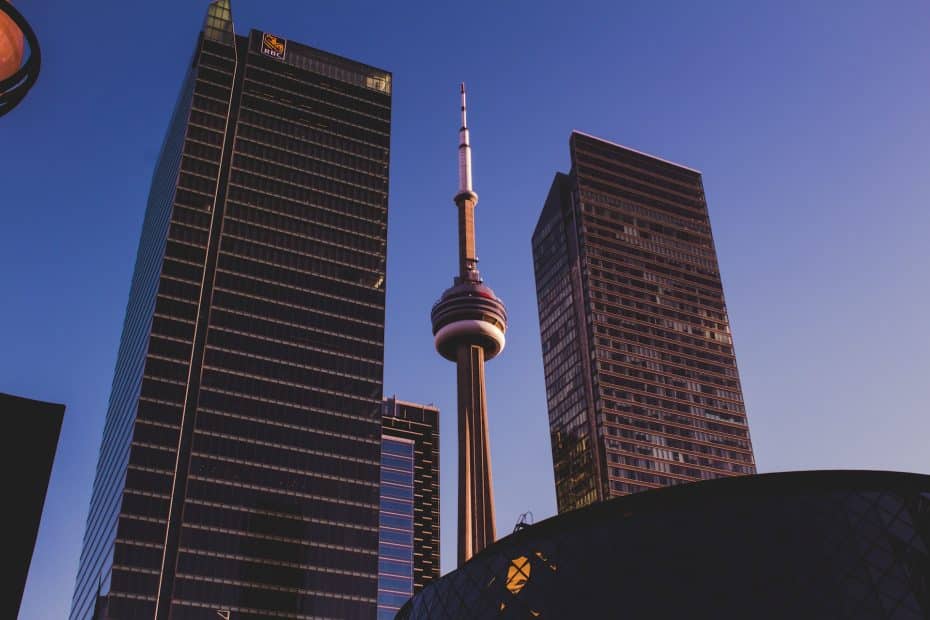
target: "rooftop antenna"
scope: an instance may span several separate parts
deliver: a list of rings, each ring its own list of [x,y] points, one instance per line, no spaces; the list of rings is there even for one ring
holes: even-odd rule
[[[515,533],[530,526],[534,523],[534,519],[533,514],[530,510],[521,514],[518,518],[518,520],[514,528],[513,533]]]

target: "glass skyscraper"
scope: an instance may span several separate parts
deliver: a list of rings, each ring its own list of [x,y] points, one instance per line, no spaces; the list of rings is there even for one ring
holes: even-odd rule
[[[401,606],[414,594],[439,575],[440,562],[439,535],[439,410],[432,406],[410,403],[391,398],[383,401],[379,549],[378,620],[392,620]]]
[[[217,612],[235,618],[374,618],[377,610],[385,269],[391,86],[390,73],[263,32],[235,35],[228,1],[211,3],[153,177],[117,361],[70,618],[216,619]]]
[[[576,131],[570,136],[571,173],[556,174],[532,238],[532,243],[558,509],[563,512],[614,496],[691,481],[755,473],[755,465],[701,173]]]

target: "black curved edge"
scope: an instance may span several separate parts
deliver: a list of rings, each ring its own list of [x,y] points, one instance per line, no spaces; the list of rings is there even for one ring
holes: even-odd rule
[[[16,107],[23,99],[35,83],[38,77],[41,64],[41,51],[37,36],[22,14],[7,0],[0,0],[0,12],[7,14],[23,33],[29,48],[29,57],[20,69],[10,77],[0,81],[0,116],[4,115]]]
[[[696,504],[706,504],[723,497],[751,497],[781,495],[795,495],[821,491],[828,492],[841,490],[860,491],[898,489],[922,493],[930,492],[930,475],[906,472],[871,470],[812,470],[808,471],[792,471],[729,477],[660,488],[611,499],[548,518],[536,524],[525,527],[496,541],[471,559],[469,563],[498,552],[498,547],[544,537],[548,534],[577,528],[603,520],[640,513],[663,512]],[[399,611],[399,617],[413,606],[413,597]],[[444,580],[444,575],[425,586],[430,587]]]

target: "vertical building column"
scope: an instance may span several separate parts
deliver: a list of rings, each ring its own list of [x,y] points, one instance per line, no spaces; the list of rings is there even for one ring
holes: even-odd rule
[[[458,347],[457,368],[459,445],[459,532],[458,560],[461,565],[482,549],[492,543],[496,539],[494,506],[491,475],[487,415],[487,407],[484,374],[484,349],[480,346],[468,345]]]

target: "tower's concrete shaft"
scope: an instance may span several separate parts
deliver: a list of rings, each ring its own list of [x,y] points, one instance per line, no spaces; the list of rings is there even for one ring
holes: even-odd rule
[[[459,505],[458,528],[458,564],[461,565],[496,539],[494,503],[488,434],[486,393],[484,375],[484,350],[481,346],[462,344],[457,349],[457,365],[459,460],[458,499]]]
[[[462,564],[495,540],[494,508],[488,431],[484,363],[499,353],[505,345],[506,313],[503,304],[483,282],[477,267],[474,214],[478,198],[471,185],[471,154],[466,118],[464,83],[462,89],[462,127],[460,131],[459,162],[459,190],[454,200],[458,208],[459,242],[459,275],[433,308],[432,321],[436,347],[440,354],[457,364],[459,477],[458,492],[458,564]]]

